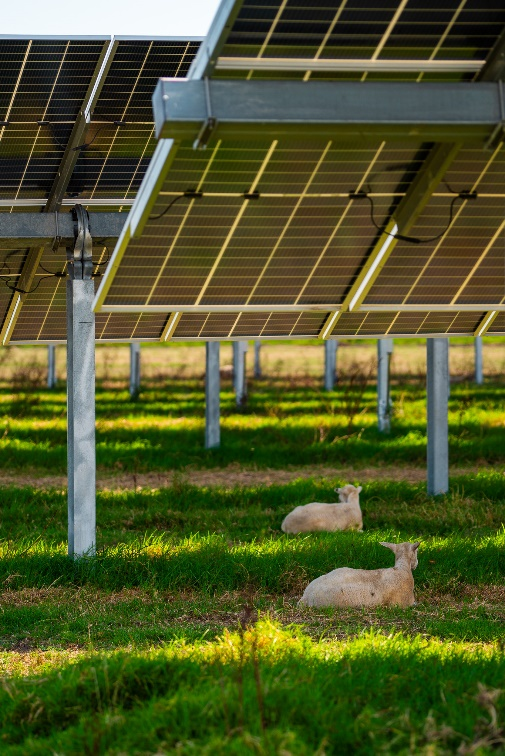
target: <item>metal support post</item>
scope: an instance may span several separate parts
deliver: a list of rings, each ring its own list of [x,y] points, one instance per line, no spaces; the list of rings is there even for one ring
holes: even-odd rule
[[[390,418],[392,402],[390,394],[390,368],[391,356],[393,352],[393,339],[385,338],[387,339],[379,339],[377,343],[378,357],[377,384],[377,399],[378,431],[386,433],[390,433]]]
[[[262,377],[261,364],[261,357],[260,353],[261,347],[261,341],[254,341],[254,379],[258,379]]]
[[[335,384],[337,379],[336,372],[336,362],[338,342],[335,340],[328,340],[325,341],[325,355],[324,378],[324,388],[327,392],[333,390]]]
[[[205,407],[205,448],[214,448],[219,447],[220,443],[220,361],[219,357],[220,349],[220,342],[206,342],[206,372],[205,395],[206,406]]]
[[[130,343],[130,376],[129,391],[131,399],[137,399],[140,391],[140,343],[136,342]]]
[[[48,361],[47,384],[48,388],[51,389],[55,387],[56,383],[56,361],[55,344],[48,344]]]
[[[478,385],[482,385],[484,381],[483,370],[483,351],[482,336],[476,336],[474,341],[475,353],[475,383]]]
[[[237,406],[243,405],[246,399],[247,394],[246,375],[246,353],[248,349],[248,341],[235,341],[233,344],[233,367],[234,385],[236,397],[236,402]]]
[[[447,493],[449,486],[448,422],[448,350],[449,342],[448,338],[428,338],[427,343],[427,484],[428,494],[435,495]]]
[[[94,296],[94,286],[92,278],[92,244],[86,212],[79,204],[73,209],[76,239],[74,248],[67,249],[68,272],[67,287],[67,419],[68,441],[68,555],[75,557],[94,554],[96,543],[96,466],[95,435],[95,320],[92,308]]]

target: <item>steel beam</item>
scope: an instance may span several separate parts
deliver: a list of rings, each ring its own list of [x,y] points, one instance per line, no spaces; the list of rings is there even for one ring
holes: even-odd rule
[[[248,348],[248,341],[233,341],[233,379],[237,406],[241,406],[245,403],[247,395],[246,370],[246,355]]]
[[[484,382],[483,369],[483,344],[481,335],[474,338],[475,369],[475,383],[478,385],[482,385]]]
[[[308,136],[312,139],[329,139],[346,137],[398,137],[452,142],[462,139],[487,139],[502,121],[502,91],[500,83],[346,82],[274,80],[186,80],[160,79],[153,95],[153,106],[157,138],[196,141],[203,126],[211,116],[217,124],[212,133],[214,138],[260,138],[271,139]]]
[[[205,390],[205,448],[209,449],[219,447],[220,443],[220,361],[219,357],[220,349],[220,344],[217,340],[212,342],[206,342],[206,367]]]
[[[427,486],[428,494],[435,495],[446,493],[449,487],[448,419],[448,338],[427,338]]]
[[[130,397],[134,400],[138,398],[140,390],[140,378],[141,374],[140,353],[140,342],[132,342],[130,345],[130,372],[129,391]]]
[[[393,340],[389,338],[385,338],[377,340],[377,356],[378,360],[377,379],[377,404],[378,426],[379,432],[390,433],[390,413],[392,404],[390,393],[390,368],[391,356],[393,352]]]
[[[36,213],[32,212],[0,213],[0,248],[11,249],[14,243],[18,247],[50,244],[57,241],[58,246],[66,247],[74,243],[74,223],[71,212]],[[106,242],[116,240],[120,235],[127,218],[127,213],[113,212],[91,212],[89,216],[89,225],[93,238],[102,240]]]
[[[100,94],[107,73],[111,64],[118,43],[113,38],[104,44],[103,48],[85,97],[78,117],[75,123],[58,169],[57,175],[49,192],[46,204],[43,209],[43,213],[51,213],[57,211],[60,206],[80,151],[74,149],[85,141],[85,135],[91,118],[91,114]],[[30,247],[17,284],[22,291],[29,291],[31,287],[44,250],[44,246]],[[0,332],[0,343],[7,344],[6,332],[7,328],[10,335],[13,331],[16,321],[19,316],[26,294],[14,292]]]
[[[336,361],[337,355],[338,341],[334,339],[324,341],[324,388],[327,392],[333,390],[337,379]]]
[[[48,355],[47,387],[50,389],[54,388],[56,384],[56,359],[55,344],[49,344],[47,349]]]

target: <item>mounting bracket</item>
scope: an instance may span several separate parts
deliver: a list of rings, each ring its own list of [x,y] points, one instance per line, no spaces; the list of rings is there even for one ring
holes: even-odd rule
[[[212,105],[210,93],[209,80],[207,76],[204,79],[205,98],[206,112],[206,118],[202,125],[200,130],[193,144],[193,149],[206,149],[206,148],[214,130],[216,129],[218,121],[212,114]]]
[[[92,255],[92,239],[89,227],[89,217],[87,212],[82,205],[76,204],[72,210],[72,216],[74,223],[74,238],[75,240],[73,248],[67,248],[67,257],[69,277],[74,280],[91,280],[93,270]]]

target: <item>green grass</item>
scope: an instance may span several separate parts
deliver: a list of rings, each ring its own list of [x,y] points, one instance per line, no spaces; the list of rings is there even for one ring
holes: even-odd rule
[[[354,414],[350,423],[349,407],[354,396],[345,385],[328,394],[322,393],[313,381],[299,382],[273,379],[254,383],[246,409],[237,410],[232,392],[226,388],[222,391],[222,444],[220,450],[208,451],[203,450],[204,424],[204,398],[203,381],[168,380],[162,385],[152,385],[143,390],[140,401],[132,402],[125,391],[98,390],[96,399],[97,419],[97,461],[100,470],[121,470],[135,472],[181,469],[189,465],[197,467],[218,467],[234,462],[261,467],[283,468],[289,465],[305,465],[317,463],[367,465],[425,464],[426,448],[425,387],[417,383],[394,387],[395,412],[391,434],[385,437],[376,430],[376,387],[369,386],[361,398],[355,398]],[[62,391],[51,392],[40,390],[14,394],[0,390],[0,451],[3,467],[18,470],[31,468],[64,474],[66,466],[66,397]],[[451,464],[505,463],[505,447],[502,442],[505,386],[496,383],[478,387],[458,383],[452,387],[449,409],[449,425]]]
[[[191,470],[176,474],[170,487],[98,491],[98,555],[74,562],[66,556],[66,490],[23,486],[23,471],[64,474],[66,461],[65,397],[62,391],[0,392],[0,453],[3,470],[18,472],[20,485],[0,488],[0,753],[9,756],[53,753],[65,756],[88,754],[260,754],[282,756],[305,754],[488,754],[505,752],[505,668],[505,478],[499,468],[505,459],[503,440],[505,386],[496,383],[477,388],[463,383],[452,386],[450,405],[451,464],[462,467],[487,463],[483,470],[453,477],[449,495],[428,498],[424,485],[397,480],[403,465],[425,466],[425,387],[415,381],[394,387],[395,409],[392,434],[384,438],[375,431],[375,388],[370,385],[360,399],[351,429],[347,412],[351,398],[343,385],[327,396],[309,380],[273,379],[254,383],[247,408],[237,410],[228,387],[223,390],[222,449],[203,452],[203,383],[193,379],[147,385],[138,403],[130,402],[125,392],[102,387],[97,392],[98,460],[102,473],[178,470],[219,467],[234,462],[259,469],[324,463],[335,466],[335,476],[324,479],[301,478],[285,485],[191,486]],[[393,565],[393,555],[379,541],[420,540],[419,566],[415,573],[416,607],[343,610],[298,608],[297,601],[310,579],[339,566],[374,568]],[[365,532],[285,536],[280,530],[281,519],[297,504],[335,499],[334,486],[349,482],[361,483],[360,468],[381,465],[384,478],[365,483],[361,495]],[[342,465],[355,468],[356,480],[342,479]],[[388,465],[395,469],[394,479],[387,479]]]
[[[150,653],[115,653],[89,657],[61,671],[49,669],[41,680],[11,681],[0,694],[3,752],[7,754],[79,753],[252,753],[269,754],[360,753],[450,753],[481,740],[481,753],[491,752],[493,743],[505,743],[498,725],[505,712],[504,702],[492,691],[504,682],[505,660],[499,646],[476,648],[457,642],[443,644],[398,634],[388,637],[372,631],[346,641],[312,641],[295,628],[284,630],[265,620],[244,633],[226,633],[214,642],[178,640]]]

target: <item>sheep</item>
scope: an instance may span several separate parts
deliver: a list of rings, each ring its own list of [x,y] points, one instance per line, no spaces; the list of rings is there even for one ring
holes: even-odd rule
[[[281,525],[281,529],[286,533],[295,533],[315,531],[335,531],[340,530],[355,529],[362,532],[363,526],[362,514],[359,502],[359,494],[362,490],[362,486],[347,485],[334,490],[339,494],[339,503],[323,503],[313,502],[302,506],[298,506],[286,516]]]
[[[414,582],[412,572],[418,565],[417,550],[420,544],[406,542],[396,544],[381,541],[381,545],[392,550],[395,555],[395,567],[373,570],[350,569],[346,567],[336,569],[313,580],[305,590],[298,604],[313,607],[358,607],[391,606],[396,605],[404,608],[415,604],[414,591]]]

